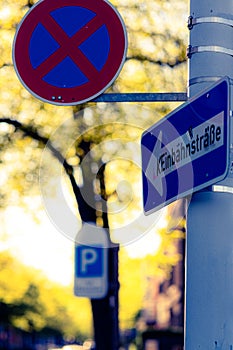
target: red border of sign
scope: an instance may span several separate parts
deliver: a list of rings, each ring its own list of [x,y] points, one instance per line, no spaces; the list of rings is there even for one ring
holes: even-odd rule
[[[108,2],[104,0],[41,0],[28,12],[22,20],[17,30],[14,41],[13,48],[13,60],[15,69],[18,76],[23,85],[35,96],[43,101],[58,105],[74,105],[86,102],[96,97],[102,93],[111,85],[118,75],[123,65],[126,56],[127,46],[127,36],[124,24],[119,14],[113,6]],[[29,47],[31,36],[34,30],[42,17],[54,10],[65,6],[78,6],[83,7],[95,12],[101,22],[106,25],[110,39],[110,51],[107,61],[102,69],[94,79],[78,87],[68,88],[59,88],[49,84],[42,80],[38,75],[37,70],[33,68],[30,62],[29,51]],[[58,101],[58,96],[62,97]],[[55,96],[57,100],[53,100]]]

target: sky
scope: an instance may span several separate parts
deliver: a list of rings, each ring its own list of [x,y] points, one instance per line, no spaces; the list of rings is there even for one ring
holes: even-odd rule
[[[27,212],[23,208],[11,206],[1,213],[3,225],[1,226],[1,230],[7,232],[6,240],[0,241],[0,250],[9,249],[12,253],[15,256],[25,264],[43,271],[48,278],[56,282],[66,285],[70,284],[72,282],[73,274],[73,267],[72,258],[74,243],[55,229],[55,227],[51,222],[45,212],[41,211],[40,213],[40,222],[38,222]]]
[[[37,209],[36,218],[32,216],[30,212],[23,208],[18,206],[10,206],[3,210],[0,214],[1,221],[0,232],[1,237],[5,238],[0,240],[0,251],[5,250],[10,250],[10,252],[26,265],[33,267],[41,271],[52,281],[65,285],[69,285],[73,283],[74,275],[74,263],[73,258],[74,246],[74,242],[58,231],[43,208]],[[148,254],[153,254],[158,248],[160,244],[160,236],[155,234],[154,230],[147,233],[133,242],[127,244],[127,250],[130,257],[133,258],[142,257]],[[165,221],[162,217],[159,226],[165,225]]]

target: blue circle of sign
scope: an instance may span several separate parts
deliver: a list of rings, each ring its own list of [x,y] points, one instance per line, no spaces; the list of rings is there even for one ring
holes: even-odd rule
[[[59,8],[51,12],[50,14],[66,33],[69,37],[71,37],[86,24],[93,18],[97,15],[92,11],[88,9],[82,7],[76,6],[67,6],[65,7]]]
[[[67,55],[64,59],[49,71],[43,78],[45,82],[59,88],[71,88],[80,86],[90,81],[72,59]],[[108,31],[106,25],[102,25],[88,38],[82,43],[78,47],[86,57],[98,71],[101,71],[107,61],[110,49],[110,40]],[[93,11],[82,7],[74,6],[67,6],[53,10],[50,14],[53,18],[69,37],[71,37],[75,34],[96,15]],[[50,56],[59,49],[60,45],[58,43],[40,22],[38,23],[31,36],[29,48],[29,55],[31,63],[34,69],[38,67]]]
[[[91,62],[95,67],[99,72],[103,67],[107,60],[110,48],[110,40],[106,25],[103,25],[93,34],[85,41],[79,47],[81,50]],[[102,43],[100,42],[105,43],[100,47],[99,43]]]
[[[30,60],[33,67],[35,69],[41,65],[45,60],[59,48],[59,45],[49,32],[45,29],[43,25],[39,23],[36,27],[32,34],[32,36],[30,41],[29,50]]]

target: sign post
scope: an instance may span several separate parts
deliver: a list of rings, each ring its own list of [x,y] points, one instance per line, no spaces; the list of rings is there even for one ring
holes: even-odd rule
[[[193,195],[187,212],[186,269],[186,303],[185,350],[205,350],[209,349],[222,350],[233,350],[232,314],[233,290],[233,192],[233,136],[232,117],[233,99],[232,95],[233,61],[232,39],[233,31],[233,13],[232,0],[211,0],[191,0],[190,7],[189,27],[190,31],[190,45],[188,50],[189,62],[189,97],[193,96],[209,86],[220,77],[226,76],[230,78],[231,89],[230,94],[230,108],[229,119],[230,125],[229,164],[227,176],[221,181]],[[219,167],[218,161],[212,166]]]
[[[232,318],[233,292],[233,170],[233,52],[232,45],[233,23],[232,0],[214,1],[202,0],[191,0],[190,15],[188,25],[190,32],[190,44],[188,48],[189,68],[189,101],[143,134],[142,139],[142,156],[144,211],[148,214],[177,199],[187,195],[192,195],[187,214],[186,265],[185,350],[233,350]],[[225,89],[217,88],[225,85]]]

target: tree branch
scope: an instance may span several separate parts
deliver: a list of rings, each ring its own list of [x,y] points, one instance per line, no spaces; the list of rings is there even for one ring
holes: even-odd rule
[[[160,66],[167,66],[171,68],[173,68],[187,61],[185,60],[187,59],[181,59],[177,58],[173,61],[172,59],[171,62],[167,61],[157,60],[151,58],[140,54],[134,54],[136,55],[128,56],[126,59],[126,61],[132,60],[136,60],[140,62],[148,62],[154,64],[156,64]]]
[[[77,203],[79,202],[81,194],[80,190],[78,186],[74,177],[74,170],[73,166],[70,165],[62,154],[57,148],[55,148],[49,138],[44,136],[40,135],[38,131],[35,127],[28,125],[23,124],[17,120],[9,118],[0,118],[0,123],[6,123],[15,127],[15,130],[21,132],[25,135],[31,137],[31,138],[40,142],[45,146],[47,146],[51,152],[54,157],[60,162],[69,178],[72,186],[73,192],[75,196]]]
[[[7,67],[13,67],[13,64],[11,63],[3,63],[0,67],[0,69]]]

